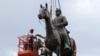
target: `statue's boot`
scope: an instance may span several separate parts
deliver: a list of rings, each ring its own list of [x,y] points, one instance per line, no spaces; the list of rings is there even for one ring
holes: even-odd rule
[[[65,46],[64,49],[69,50],[71,50],[71,47],[67,44],[65,42]]]

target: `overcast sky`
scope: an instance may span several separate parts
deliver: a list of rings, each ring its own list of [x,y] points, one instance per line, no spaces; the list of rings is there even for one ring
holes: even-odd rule
[[[42,26],[39,22],[37,15],[39,11],[40,7],[40,4],[43,4],[47,2],[50,7],[50,0],[0,0],[0,55],[3,56],[18,56],[16,55],[17,51],[18,39],[17,37],[21,35],[27,34],[28,33],[30,28],[34,28],[35,30],[35,34],[37,34],[38,33],[43,35],[44,37],[45,35],[45,31],[44,27],[46,26]],[[62,12],[65,17],[66,15],[67,21],[68,19],[69,24],[66,28],[70,31],[70,36],[74,38],[76,42],[77,46],[77,56],[100,56],[100,0],[60,0]]]

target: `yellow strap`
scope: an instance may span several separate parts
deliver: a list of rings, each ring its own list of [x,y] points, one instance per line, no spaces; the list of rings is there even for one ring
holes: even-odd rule
[[[53,52],[51,50],[46,47],[45,46],[45,50],[48,52]]]

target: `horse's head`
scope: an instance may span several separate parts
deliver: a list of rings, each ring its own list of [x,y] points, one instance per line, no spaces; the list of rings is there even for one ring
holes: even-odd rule
[[[38,18],[41,19],[45,19],[49,17],[48,6],[46,2],[45,6],[44,8],[41,4],[40,7],[41,9],[39,11]]]

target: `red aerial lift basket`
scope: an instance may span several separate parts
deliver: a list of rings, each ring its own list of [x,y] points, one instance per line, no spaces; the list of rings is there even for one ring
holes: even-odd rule
[[[28,50],[24,50],[23,47],[25,43],[28,43],[28,36],[27,35],[23,35],[23,36],[18,37],[19,42],[18,45],[18,56],[38,56],[38,51],[36,50],[30,51],[32,50],[26,49]]]

